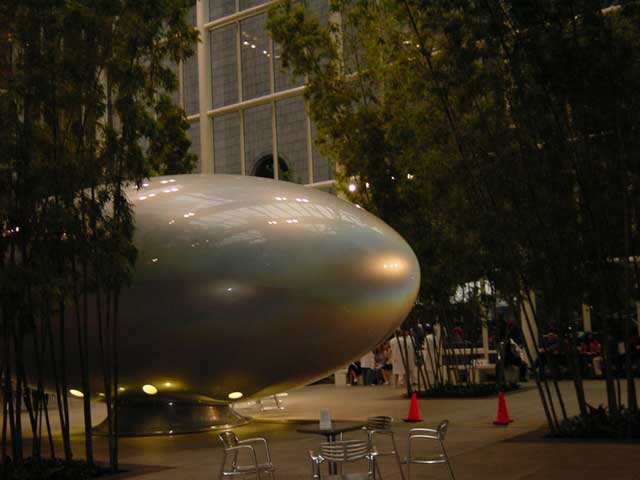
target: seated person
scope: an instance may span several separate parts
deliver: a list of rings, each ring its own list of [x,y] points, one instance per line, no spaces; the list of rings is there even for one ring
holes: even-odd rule
[[[347,382],[352,385],[358,385],[358,378],[362,372],[361,364],[359,360],[354,362],[353,362],[348,366],[347,377]]]
[[[584,363],[588,370],[592,372],[594,376],[598,377],[602,375],[602,370],[603,358],[601,354],[601,344],[589,331],[586,335],[585,339],[579,346],[579,351]]]
[[[460,347],[464,346],[464,327],[460,324],[461,323],[457,321],[451,332],[451,341],[453,347]]]

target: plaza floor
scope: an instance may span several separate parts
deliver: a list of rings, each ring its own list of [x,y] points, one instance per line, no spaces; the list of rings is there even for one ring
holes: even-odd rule
[[[468,399],[420,399],[419,406],[424,426],[432,426],[444,418],[451,422],[446,444],[457,479],[523,480],[527,479],[569,480],[573,477],[583,480],[598,479],[640,480],[639,444],[635,443],[594,441],[563,441],[544,438],[545,417],[534,385],[531,381],[520,390],[507,395],[509,414],[515,421],[505,428],[492,425],[496,412],[496,398]],[[263,436],[269,440],[278,480],[311,478],[308,452],[318,445],[320,437],[296,432],[296,428],[306,421],[317,421],[320,408],[329,408],[334,420],[363,420],[370,415],[390,415],[398,420],[394,427],[401,452],[406,450],[406,432],[413,426],[399,420],[406,416],[409,403],[402,395],[402,390],[386,386],[366,387],[338,387],[331,385],[316,385],[292,391],[282,398],[283,410],[275,409],[273,403],[264,401],[264,412],[255,404],[240,404],[237,410],[254,418],[250,424],[234,429],[239,437]],[[116,477],[152,480],[185,479],[194,480],[218,478],[222,449],[216,432],[155,437],[121,438],[120,443],[120,459],[127,471]],[[414,467],[411,478],[448,479],[446,468],[440,465]],[[604,382],[595,380],[585,382],[589,404],[597,405],[605,399]],[[563,392],[569,414],[576,414],[576,404],[571,382],[562,382],[560,387]],[[380,461],[383,478],[398,479],[400,475],[390,456]],[[95,437],[96,459],[107,459],[105,438]],[[82,456],[82,434],[76,430],[74,438],[76,456]],[[80,401],[72,404],[76,425],[80,425]],[[102,410],[97,406],[94,415],[97,424]],[[362,433],[345,434],[349,438],[362,438]]]

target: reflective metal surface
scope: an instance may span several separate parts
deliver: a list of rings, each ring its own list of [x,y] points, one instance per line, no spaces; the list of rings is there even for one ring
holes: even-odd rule
[[[250,419],[239,414],[226,402],[214,402],[207,398],[189,394],[185,395],[178,392],[158,393],[152,397],[143,394],[124,395],[119,398],[118,407],[118,436],[127,436],[166,435],[200,432],[230,428],[248,423]],[[93,429],[93,433],[97,435],[108,435],[108,420],[104,421]]]
[[[136,216],[139,256],[132,286],[122,293],[120,321],[120,383],[126,391],[167,393],[179,391],[197,393],[218,400],[270,395],[323,377],[367,350],[395,329],[403,320],[415,301],[420,279],[419,266],[411,249],[399,235],[379,219],[360,208],[328,194],[299,185],[255,177],[216,175],[186,175],[152,178],[143,189],[128,188]],[[97,353],[92,361],[94,375],[93,394],[103,391]],[[80,389],[79,375],[72,375],[70,388]]]

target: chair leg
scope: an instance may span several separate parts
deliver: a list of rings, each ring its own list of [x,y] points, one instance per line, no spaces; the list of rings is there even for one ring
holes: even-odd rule
[[[400,472],[401,480],[405,480],[404,472],[402,466],[401,460],[399,454],[394,435],[391,435],[391,438],[394,452],[398,467]]]
[[[373,476],[374,480],[377,478],[382,479],[382,476],[380,468],[378,462],[374,458],[373,463],[374,463]]]
[[[451,480],[455,480],[455,477],[449,460],[448,457],[446,450],[442,441],[440,441],[441,448],[443,453],[444,457],[449,473]]]
[[[222,463],[220,469],[220,471],[219,480],[223,480],[224,476],[224,469],[226,461],[226,452],[223,456]]]

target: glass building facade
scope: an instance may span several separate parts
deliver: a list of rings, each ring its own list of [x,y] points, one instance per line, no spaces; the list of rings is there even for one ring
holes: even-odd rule
[[[265,28],[268,10],[279,0],[199,0],[190,7],[189,20],[200,32],[201,41],[197,46],[197,54],[177,66],[180,88],[174,99],[184,107],[190,124],[188,134],[192,142],[192,151],[199,157],[198,172],[255,175],[326,187],[331,184],[333,176],[329,163],[316,149],[313,140],[314,126],[307,115],[304,97],[304,81],[283,70],[280,58],[280,48],[268,35]],[[328,0],[306,0],[306,6],[314,11],[322,21],[326,21],[328,13]]]

